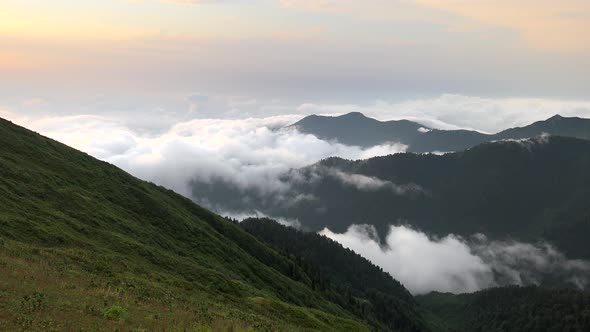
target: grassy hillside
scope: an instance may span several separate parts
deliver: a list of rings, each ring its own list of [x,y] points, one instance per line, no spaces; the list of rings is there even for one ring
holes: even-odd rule
[[[297,281],[288,277],[292,262],[235,225],[194,204],[189,200],[159,186],[138,180],[115,167],[0,119],[0,276],[0,330],[80,330],[163,330],[317,330],[360,331],[371,329],[362,319],[328,299],[322,292],[312,289],[306,276]]]

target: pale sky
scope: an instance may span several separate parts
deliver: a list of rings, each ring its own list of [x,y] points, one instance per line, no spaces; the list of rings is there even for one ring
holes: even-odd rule
[[[590,1],[583,0],[302,0],[0,0],[0,109],[16,112],[82,113],[123,112],[186,112],[194,95],[206,98],[229,98],[279,104],[283,108],[296,107],[305,103],[362,104],[455,94],[488,98],[538,98],[583,101],[590,99]]]

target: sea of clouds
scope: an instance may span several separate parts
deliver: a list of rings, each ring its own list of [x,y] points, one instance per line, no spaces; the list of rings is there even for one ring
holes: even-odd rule
[[[105,112],[98,110],[84,114],[63,114],[49,111],[40,112],[44,102],[35,103],[36,112],[28,112],[24,109],[0,108],[0,116],[114,164],[140,178],[160,184],[189,197],[194,197],[191,186],[192,181],[204,183],[222,180],[241,190],[273,195],[289,193],[289,185],[279,177],[290,170],[306,166],[328,157],[336,156],[348,159],[362,159],[406,151],[407,146],[393,142],[365,149],[322,140],[287,127],[308,114],[341,114],[356,111],[381,120],[410,119],[433,128],[447,129],[464,128],[495,132],[509,127],[525,125],[554,115],[590,117],[590,102],[526,99],[498,99],[452,95],[399,102],[378,102],[368,105],[301,104],[291,107],[276,101],[267,102],[245,99],[215,97],[196,94],[187,98],[188,112],[149,111]],[[392,226],[385,246],[376,241],[370,226],[352,226],[345,234],[336,234],[327,229],[321,232],[359,253],[385,269],[402,282],[415,294],[433,290],[455,292],[472,291],[500,284],[534,284],[544,280],[547,271],[559,275],[580,287],[585,287],[590,270],[587,262],[569,260],[550,245],[491,241],[482,236],[466,239],[451,235],[437,239],[405,226]],[[333,172],[332,176],[347,184],[363,190],[380,190],[384,188],[401,193],[421,189],[401,187],[393,183],[360,175]],[[286,224],[297,225],[297,221],[273,216]],[[233,211],[234,216],[240,216],[240,211]]]

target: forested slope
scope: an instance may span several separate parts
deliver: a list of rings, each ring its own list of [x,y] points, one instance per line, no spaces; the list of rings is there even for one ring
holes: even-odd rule
[[[136,179],[116,167],[0,119],[0,276],[0,330],[70,330],[82,327],[91,330],[173,329],[225,328],[272,330],[367,330],[372,328],[362,317],[334,302],[325,294],[313,288],[305,273],[297,280],[290,277],[292,261],[243,231],[239,226],[216,215],[167,189]]]

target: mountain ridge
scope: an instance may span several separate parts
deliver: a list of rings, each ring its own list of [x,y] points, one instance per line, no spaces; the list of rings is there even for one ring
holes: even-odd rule
[[[529,138],[544,134],[590,139],[590,119],[575,117],[566,117],[555,115],[545,120],[538,121],[526,126],[506,129],[493,134],[488,134],[466,129],[450,130],[433,129],[414,121],[402,120],[380,121],[366,116],[358,112],[354,112],[334,117],[313,115],[306,117],[290,126],[296,128],[303,133],[312,134],[321,139],[334,140],[346,145],[355,145],[366,147],[388,143],[400,143],[408,146],[407,152],[450,152],[464,150],[482,143],[496,140]]]
[[[555,136],[541,136],[531,139],[487,142],[463,151],[440,155],[432,154],[401,153],[355,161],[334,157],[325,159],[315,164],[286,172],[280,178],[290,189],[289,196],[277,198],[264,196],[255,191],[236,191],[221,182],[206,184],[193,183],[194,196],[197,201],[201,195],[216,203],[223,197],[226,210],[246,211],[255,209],[268,215],[297,220],[309,230],[318,231],[326,227],[337,233],[346,232],[349,226],[360,222],[375,226],[383,238],[388,234],[390,224],[406,223],[427,233],[442,236],[452,233],[464,236],[481,233],[496,239],[511,238],[534,243],[540,240],[553,242],[573,258],[590,258],[590,251],[584,244],[584,237],[589,235],[590,210],[587,206],[590,195],[590,148],[590,141],[576,138]],[[243,196],[248,197],[248,207],[243,204]],[[283,204],[288,199],[294,200],[292,204]],[[302,200],[298,197],[310,197]]]

